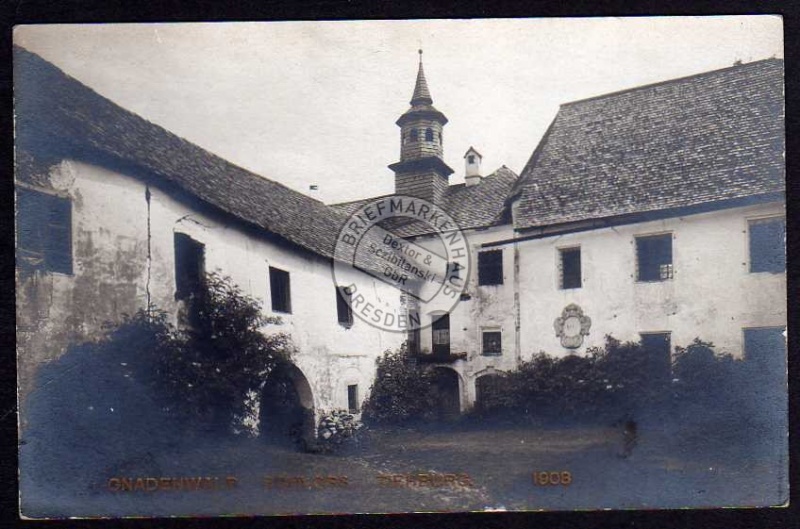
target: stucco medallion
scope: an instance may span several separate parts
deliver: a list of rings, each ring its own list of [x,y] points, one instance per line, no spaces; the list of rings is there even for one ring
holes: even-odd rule
[[[566,348],[573,349],[578,348],[583,344],[584,336],[588,335],[591,325],[591,318],[585,316],[581,307],[575,304],[569,304],[562,312],[561,316],[555,319],[554,326],[556,336],[560,338],[561,345]]]

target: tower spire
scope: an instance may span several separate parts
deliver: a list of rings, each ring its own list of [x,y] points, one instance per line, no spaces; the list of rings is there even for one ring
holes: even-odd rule
[[[413,94],[411,101],[411,105],[431,105],[433,101],[430,94],[424,72],[422,60],[423,49],[418,49],[419,57],[419,64],[417,77]]]

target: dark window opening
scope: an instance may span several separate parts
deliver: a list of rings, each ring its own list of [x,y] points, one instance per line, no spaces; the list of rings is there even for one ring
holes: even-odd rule
[[[478,265],[479,285],[498,285],[503,284],[503,259],[502,250],[493,250],[478,253]]]
[[[663,333],[644,333],[640,335],[640,342],[648,357],[647,367],[650,374],[657,378],[665,378],[669,376],[671,372],[671,337],[669,332]]]
[[[353,316],[351,302],[352,292],[346,287],[336,287],[337,315],[338,323],[344,327],[349,329],[353,324]]]
[[[434,137],[433,136],[433,132],[431,128],[427,128],[425,131],[425,140],[431,142],[429,141],[433,141]]]
[[[289,272],[276,268],[270,266],[269,271],[272,310],[276,312],[291,313],[290,277]]]
[[[448,264],[448,278],[461,278],[460,272],[464,267],[457,262],[453,262]]]
[[[17,250],[18,266],[68,274],[72,274],[72,238],[71,203],[69,199],[22,188],[17,190]]]
[[[760,328],[744,329],[744,357],[747,362],[779,370],[785,369],[786,340],[785,340],[783,327],[769,327],[765,328]]]
[[[642,237],[636,237],[637,264],[638,268],[637,276],[638,281],[661,281],[673,278],[672,252],[672,234],[659,235]]]
[[[468,158],[468,163],[470,164],[474,164],[475,162],[475,156],[473,155],[469,155]]]
[[[175,232],[174,237],[175,259],[175,278],[176,286],[175,299],[180,300],[190,299],[199,293],[204,283],[205,271],[204,245],[185,234]]]
[[[772,218],[749,221],[749,238],[750,272],[754,273],[758,272],[781,273],[786,271],[785,241],[786,227],[785,218]]]
[[[482,354],[489,356],[498,356],[502,354],[502,345],[501,332],[497,331],[484,331],[482,337]]]
[[[407,337],[407,341],[408,353],[411,355],[419,355],[421,348],[421,333],[419,328],[415,327],[409,331]]]
[[[450,353],[450,327],[449,314],[445,313],[434,317],[432,325],[432,353],[435,355],[448,356]]]
[[[561,289],[568,289],[581,288],[582,284],[581,263],[581,248],[560,249]]]
[[[348,405],[348,409],[349,413],[358,413],[359,411],[358,389],[358,385],[347,385]]]
[[[416,129],[412,129],[410,132],[410,141],[413,142],[417,142],[418,140],[418,130]]]

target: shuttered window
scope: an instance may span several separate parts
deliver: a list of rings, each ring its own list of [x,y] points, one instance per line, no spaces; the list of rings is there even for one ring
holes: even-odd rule
[[[17,236],[17,264],[22,268],[37,269],[68,274],[72,274],[72,238],[71,205],[70,199],[32,190],[20,188],[17,192],[16,232]]]

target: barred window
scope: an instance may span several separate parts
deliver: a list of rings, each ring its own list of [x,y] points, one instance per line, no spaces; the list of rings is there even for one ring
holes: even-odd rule
[[[497,331],[484,331],[482,335],[482,354],[488,356],[497,356],[502,354],[502,341],[501,332]]]

